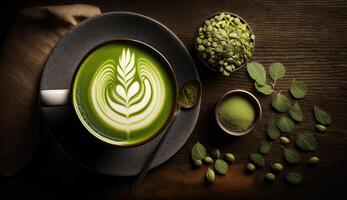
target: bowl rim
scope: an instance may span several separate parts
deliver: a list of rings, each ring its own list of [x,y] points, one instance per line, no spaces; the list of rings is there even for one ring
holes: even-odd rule
[[[247,134],[252,131],[262,118],[262,108],[260,103],[258,99],[251,93],[245,90],[240,89],[236,89],[227,92],[220,97],[217,102],[215,108],[215,118],[218,125],[226,134],[234,136],[241,136]],[[237,93],[241,94],[245,96],[252,101],[253,102],[251,102],[255,109],[256,113],[256,119],[253,120],[252,124],[248,129],[241,131],[234,131],[230,130],[223,126],[223,125],[220,120],[218,112],[220,106],[227,97],[237,94]]]
[[[134,147],[142,145],[152,140],[163,132],[165,132],[170,125],[174,120],[178,112],[179,108],[178,104],[179,92],[178,83],[176,75],[174,70],[171,64],[162,53],[155,48],[148,44],[139,40],[127,38],[119,38],[107,41],[99,44],[94,47],[88,51],[80,61],[74,73],[70,88],[71,88],[70,98],[74,109],[75,113],[79,119],[80,123],[84,126],[88,133],[92,135],[99,140],[109,145],[120,147]],[[171,110],[169,115],[165,122],[160,129],[149,137],[144,140],[139,141],[134,143],[130,143],[121,141],[111,140],[111,139],[101,135],[87,124],[80,113],[75,97],[75,80],[80,68],[85,61],[90,55],[92,53],[100,47],[108,44],[115,43],[119,42],[132,43],[141,47],[138,48],[145,48],[152,52],[150,53],[159,60],[166,70],[171,78],[173,83],[173,87],[175,96]]]
[[[198,45],[196,40],[197,40],[199,29],[201,27],[202,27],[206,20],[218,15],[221,13],[226,13],[234,17],[235,17],[239,18],[242,22],[246,23],[251,33],[252,34],[254,35],[253,31],[248,22],[238,15],[234,13],[227,11],[222,11],[218,12],[214,12],[213,14],[211,14],[204,18],[203,22],[199,25],[195,32],[194,37],[194,50],[197,56],[201,63],[203,63],[206,67],[215,72],[221,73],[218,70],[213,67],[202,58],[200,54],[197,50]],[[237,67],[233,70],[230,73],[234,72],[242,68],[249,62],[250,58],[248,58],[244,63]],[[252,54],[251,58],[254,55],[256,43],[254,38],[253,40],[253,45]]]

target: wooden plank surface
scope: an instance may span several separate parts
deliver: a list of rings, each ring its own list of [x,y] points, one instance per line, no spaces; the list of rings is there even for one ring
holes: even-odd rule
[[[280,174],[273,185],[263,184],[263,174],[268,171],[268,167],[257,171],[252,175],[245,175],[243,166],[248,160],[248,153],[257,151],[259,141],[265,137],[265,125],[267,118],[277,115],[270,107],[271,97],[264,97],[257,94],[263,107],[263,119],[252,133],[238,138],[225,136],[215,125],[213,112],[216,101],[224,93],[233,89],[243,89],[256,93],[244,68],[227,77],[222,77],[218,74],[213,74],[197,62],[197,66],[203,85],[203,96],[200,116],[194,132],[183,148],[168,162],[149,173],[139,190],[132,198],[137,199],[225,199],[345,199],[347,195],[345,187],[347,176],[347,125],[346,120],[347,94],[346,90],[347,70],[347,1],[337,0],[306,0],[288,1],[262,0],[176,1],[111,1],[87,1],[91,4],[99,6],[103,12],[119,10],[137,12],[153,18],[163,23],[176,33],[193,55],[193,34],[203,18],[217,11],[228,11],[236,13],[248,21],[256,36],[255,53],[252,60],[268,65],[273,62],[281,62],[287,67],[287,75],[278,84],[278,89],[286,93],[292,78],[304,81],[310,88],[306,97],[299,101],[305,114],[305,121],[296,127],[295,132],[304,129],[312,130],[314,122],[311,105],[320,105],[333,115],[333,122],[326,134],[316,134],[319,145],[316,152],[303,154],[305,159],[312,155],[320,156],[321,162],[318,166],[310,167],[304,165],[288,166],[285,171],[294,170],[301,172],[304,176],[304,181],[297,187],[290,186],[283,181],[284,172]],[[22,172],[15,177],[2,179],[0,187],[0,195],[12,199],[27,199],[32,196],[41,199],[68,199],[75,197],[90,199],[111,199],[121,196],[133,180],[129,178],[120,178],[104,176],[83,169],[71,162],[60,150],[55,147],[47,136],[42,135],[39,148],[34,158]],[[203,179],[207,167],[193,169],[189,159],[190,149],[198,140],[210,150],[217,148],[234,153],[237,159],[226,177],[217,176],[214,185],[205,185]],[[276,141],[266,159],[267,163],[278,161],[282,162],[282,150]],[[50,1],[26,2],[22,6],[50,4]]]

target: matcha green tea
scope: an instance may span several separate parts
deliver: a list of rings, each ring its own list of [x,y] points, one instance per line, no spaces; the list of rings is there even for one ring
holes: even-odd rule
[[[245,98],[241,96],[230,96],[225,99],[219,107],[218,112],[219,118],[222,125],[227,129],[233,131],[243,131],[248,129],[252,124],[255,118],[255,111],[253,106],[251,102]]]
[[[79,118],[85,127],[96,137],[108,143],[122,146],[126,146],[138,144],[147,141],[155,135],[165,126],[172,117],[175,105],[176,97],[176,83],[169,65],[151,49],[143,44],[129,41],[116,41],[100,46],[90,53],[81,64],[74,81],[73,86],[73,101],[74,107]]]

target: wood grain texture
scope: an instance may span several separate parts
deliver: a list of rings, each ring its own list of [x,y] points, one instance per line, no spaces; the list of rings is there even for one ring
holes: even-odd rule
[[[316,152],[303,154],[304,158],[317,154],[322,161],[316,166],[311,167],[304,165],[286,166],[285,172],[292,170],[301,172],[304,176],[304,181],[297,187],[290,186],[283,181],[284,173],[279,174],[273,185],[263,184],[263,174],[269,170],[268,166],[252,175],[246,175],[243,170],[243,166],[248,160],[248,153],[257,151],[259,141],[265,138],[265,122],[271,117],[279,115],[270,108],[271,97],[259,96],[254,89],[245,69],[240,70],[227,77],[212,73],[196,62],[203,85],[203,95],[201,113],[194,132],[183,148],[168,162],[149,173],[139,190],[132,199],[255,199],[346,199],[347,195],[345,187],[347,176],[347,125],[346,121],[347,93],[347,42],[346,38],[347,28],[347,1],[337,0],[325,1],[319,0],[275,1],[268,0],[170,1],[92,1],[84,2],[100,6],[102,12],[120,10],[138,12],[158,20],[173,30],[188,48],[195,59],[193,48],[193,34],[203,18],[214,12],[225,10],[236,13],[248,21],[256,36],[255,53],[252,60],[263,63],[267,68],[271,62],[281,62],[287,67],[287,75],[279,81],[277,89],[286,93],[293,78],[303,81],[309,85],[309,91],[306,97],[299,102],[305,114],[305,122],[298,124],[294,132],[304,129],[313,130],[314,119],[312,113],[312,105],[317,104],[329,111],[333,117],[333,122],[326,134],[315,134],[319,145]],[[80,168],[70,161],[43,135],[36,156],[22,172],[13,178],[2,179],[0,187],[0,199],[22,199],[30,197],[60,199],[76,197],[88,199],[114,199],[121,196],[133,179],[102,176]],[[225,136],[215,125],[213,115],[214,107],[218,98],[226,92],[233,89],[243,89],[256,93],[263,107],[263,119],[253,132],[245,136],[236,138]],[[237,159],[226,177],[217,176],[214,185],[205,185],[203,179],[207,168],[192,169],[189,157],[190,149],[198,140],[210,150],[217,148],[234,153]],[[267,163],[278,161],[282,162],[282,152],[277,140],[266,157]],[[51,2],[25,2],[22,6],[41,5]]]

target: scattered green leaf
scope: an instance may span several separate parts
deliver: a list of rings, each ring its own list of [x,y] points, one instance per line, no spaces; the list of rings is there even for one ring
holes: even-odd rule
[[[267,83],[263,84],[265,85],[260,85],[256,82],[255,81],[254,85],[257,91],[265,95],[269,95],[272,94],[273,90],[271,85]]]
[[[314,106],[314,111],[315,119],[320,123],[324,125],[330,125],[332,120],[331,121],[331,117],[328,113],[318,106]]]
[[[224,160],[218,159],[215,162],[215,170],[219,173],[223,175],[227,175],[226,174],[228,170],[228,165]]]
[[[193,161],[196,160],[201,160],[205,158],[206,156],[206,150],[204,146],[198,142],[193,146],[191,153],[191,157]]]
[[[250,77],[254,80],[260,85],[262,86],[263,85],[266,83],[266,74],[265,69],[262,64],[255,62],[251,62],[247,64],[247,70]]]
[[[259,152],[263,154],[267,154],[271,147],[271,143],[264,140],[260,142],[259,148]]]
[[[282,113],[287,113],[291,106],[291,104],[288,98],[285,96],[279,93],[278,94],[274,96],[272,100],[272,104],[273,108],[274,108],[278,111]]]
[[[302,175],[298,173],[294,172],[290,172],[286,175],[285,179],[287,179],[285,180],[292,184],[299,184],[303,179]]]
[[[305,151],[314,151],[317,147],[317,142],[314,136],[311,132],[305,131],[300,133],[299,133],[297,138],[296,139],[296,145],[301,149]]]
[[[291,164],[296,164],[300,162],[301,158],[300,153],[296,150],[292,148],[284,148],[284,157],[287,162]]]
[[[293,120],[286,116],[282,116],[281,118],[277,119],[276,124],[280,131],[283,132],[288,133],[292,132],[295,126],[294,122],[293,121]]]
[[[280,79],[284,77],[286,71],[282,63],[273,63],[270,65],[269,72],[270,76],[273,81],[275,82]]]
[[[280,132],[276,125],[276,121],[278,120],[274,119],[269,119],[266,126],[266,130],[267,134],[272,140],[276,140],[280,135]]]
[[[258,153],[251,153],[249,156],[250,160],[258,167],[264,167],[265,165],[265,161],[262,155]]]
[[[303,120],[303,113],[299,104],[297,102],[293,104],[290,109],[289,112],[290,117],[294,120],[298,122],[302,122]]]
[[[294,97],[298,99],[299,99],[303,98],[306,94],[308,90],[308,87],[304,82],[295,80],[294,78],[290,86],[290,91],[293,96]]]

